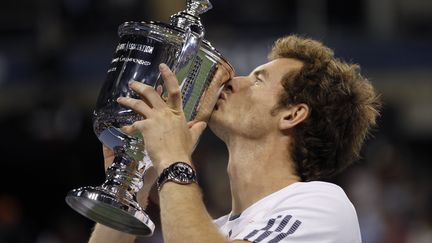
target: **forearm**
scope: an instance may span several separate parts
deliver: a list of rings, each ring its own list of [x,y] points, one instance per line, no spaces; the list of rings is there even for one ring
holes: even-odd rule
[[[161,223],[162,223],[164,242],[167,243],[189,243],[200,242],[223,243],[227,241],[219,232],[208,213],[202,200],[201,192],[197,184],[181,185],[171,182],[169,182],[164,184],[160,193]]]
[[[96,224],[94,231],[92,233],[89,243],[133,243],[136,237],[136,236],[121,232],[100,224]]]

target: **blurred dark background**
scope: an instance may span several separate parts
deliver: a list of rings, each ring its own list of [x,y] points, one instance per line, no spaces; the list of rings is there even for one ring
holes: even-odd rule
[[[86,242],[93,223],[75,212],[65,204],[64,197],[69,190],[85,185],[100,185],[104,179],[101,145],[92,131],[91,113],[118,40],[117,27],[125,21],[158,20],[167,22],[170,15],[184,8],[185,0],[15,0],[0,2],[0,187],[0,242],[34,242],[41,243]],[[318,39],[334,49],[337,56],[360,64],[364,73],[373,83],[382,95],[384,103],[383,112],[373,138],[368,141],[362,153],[364,159],[333,180],[344,188],[356,207],[364,243],[432,243],[432,189],[430,179],[432,167],[432,0],[274,0],[268,1],[246,0],[212,0],[214,8],[201,17],[207,31],[206,38],[233,64],[238,74],[246,74],[256,66],[265,62],[272,43],[277,37],[294,33]],[[215,218],[229,212],[230,202],[226,171],[226,151],[222,144],[207,130],[194,156],[198,165],[206,202],[211,213]],[[152,204],[148,212],[158,222],[158,208]],[[159,231],[154,237],[142,242],[161,242]]]

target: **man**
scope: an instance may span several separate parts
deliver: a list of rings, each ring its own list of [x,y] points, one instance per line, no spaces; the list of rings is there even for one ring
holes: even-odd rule
[[[131,82],[130,87],[142,96],[142,100],[119,98],[120,104],[131,108],[147,118],[133,124],[128,130],[139,130],[144,136],[148,152],[153,162],[158,180],[162,229],[165,242],[334,242],[342,243],[361,242],[360,232],[355,209],[341,188],[333,184],[319,181],[337,174],[357,159],[364,140],[377,117],[379,104],[377,96],[371,84],[359,74],[359,66],[345,63],[335,58],[332,51],[319,42],[294,36],[287,36],[276,41],[269,57],[269,62],[258,67],[247,76],[234,78],[226,83],[208,125],[213,132],[226,143],[229,153],[228,171],[232,196],[232,210],[230,214],[212,221],[204,205],[199,185],[193,180],[194,174],[191,156],[194,144],[205,127],[205,122],[194,122],[187,124],[182,112],[180,93],[176,78],[166,65],[161,64],[160,68],[168,93],[168,100],[164,102],[153,88],[137,82]],[[91,239],[92,242],[132,242],[135,237],[97,225]],[[181,182],[165,179],[164,174],[178,166],[188,171],[191,179]],[[105,158],[110,156],[105,149]],[[148,188],[143,194],[147,196]]]

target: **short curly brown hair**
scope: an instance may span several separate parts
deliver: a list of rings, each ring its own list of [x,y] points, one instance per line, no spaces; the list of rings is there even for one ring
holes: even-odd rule
[[[380,106],[379,98],[370,82],[360,74],[360,66],[353,64],[349,64],[334,57],[333,51],[318,41],[296,36],[286,36],[276,41],[269,55],[270,60],[281,58],[293,58],[301,61],[303,65],[300,70],[286,74],[282,80],[284,90],[280,96],[278,108],[303,103],[309,105],[310,113],[308,118],[294,128],[293,137],[293,144],[290,145],[296,171],[303,181],[307,181],[323,179],[328,179],[344,169],[359,158],[360,151],[365,139],[368,135],[371,128],[375,126]]]

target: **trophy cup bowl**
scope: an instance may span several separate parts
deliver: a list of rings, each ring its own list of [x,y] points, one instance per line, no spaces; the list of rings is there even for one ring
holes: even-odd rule
[[[122,132],[121,128],[144,118],[127,108],[121,106],[115,101],[119,96],[139,98],[128,86],[130,79],[156,87],[163,84],[158,67],[160,63],[165,63],[175,72],[181,88],[184,112],[187,120],[208,120],[216,103],[223,84],[235,74],[231,65],[213,48],[209,42],[203,39],[204,30],[197,15],[202,13],[212,7],[208,0],[188,0],[188,9],[171,17],[171,25],[158,22],[127,22],[121,25],[118,32],[120,39],[110,66],[107,72],[107,76],[99,95],[93,114],[93,126],[95,134],[102,143],[114,151],[115,158],[111,167],[107,169],[105,182],[100,186],[95,187],[89,186],[71,190],[66,197],[67,204],[84,216],[94,221],[127,233],[144,236],[151,236],[155,227],[154,224],[136,200],[136,194],[144,183],[142,178],[146,171],[152,164],[146,153],[142,137],[129,135]]]

